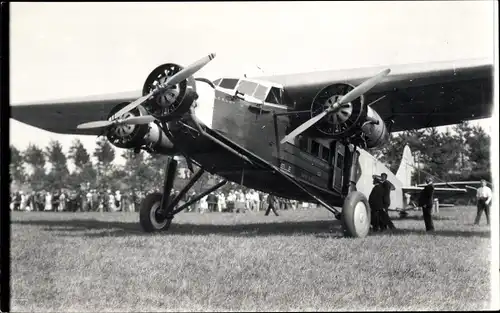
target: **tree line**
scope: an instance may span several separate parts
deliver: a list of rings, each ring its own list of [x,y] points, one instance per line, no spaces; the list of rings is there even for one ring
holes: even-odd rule
[[[135,153],[131,150],[122,150],[122,156],[125,160],[125,164],[121,166],[114,163],[116,151],[106,139],[101,137],[92,153],[95,162],[80,140],[75,139],[70,147],[69,151],[66,155],[60,142],[52,141],[43,149],[32,143],[22,152],[14,146],[10,146],[11,159],[10,166],[11,182],[17,186],[29,186],[34,190],[55,190],[65,188],[77,188],[88,184],[91,189],[108,189],[119,190],[135,189],[141,191],[148,191],[161,188],[166,156],[148,154],[143,152]],[[391,134],[389,142],[383,146],[369,150],[373,155],[386,164],[391,171],[395,172],[400,163],[404,146],[408,143],[416,162],[416,169],[412,183],[422,183],[426,176],[433,175],[444,181],[459,180],[477,180],[484,178],[491,182],[490,157],[490,137],[480,126],[472,126],[467,122],[453,126],[450,131],[440,132],[433,128],[414,130]],[[204,175],[193,188],[199,191],[210,178]],[[70,172],[68,168],[68,161],[72,161],[75,169]],[[181,159],[179,167],[187,167],[185,161]],[[50,169],[46,171],[46,165],[50,165]]]
[[[388,166],[392,172],[396,171],[401,161],[404,147],[408,143],[414,157],[416,170],[412,178],[412,184],[422,184],[427,176],[433,176],[439,181],[479,180],[483,178],[491,182],[492,178],[491,173],[490,151],[491,137],[479,126],[472,126],[468,121],[446,128],[445,132],[440,132],[435,128],[428,128],[417,130],[413,130],[390,134],[390,140],[383,146],[369,151]]]

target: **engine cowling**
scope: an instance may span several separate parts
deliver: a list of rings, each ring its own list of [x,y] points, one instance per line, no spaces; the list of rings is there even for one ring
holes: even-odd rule
[[[153,97],[153,98],[144,103],[144,107],[151,115],[164,120],[169,120],[178,118],[188,112],[192,104],[198,97],[196,90],[196,86],[195,79],[191,76],[186,79]],[[182,70],[184,68],[177,64],[171,63],[167,63],[159,66],[152,71],[148,76],[144,84],[142,92],[144,95],[148,94],[155,89],[160,84],[165,83],[167,79]]]
[[[320,121],[314,125],[316,133],[319,137],[323,137],[335,139],[349,138],[356,142],[363,142],[365,147],[369,148],[381,145],[388,140],[389,134],[384,122],[375,110],[365,104],[365,96],[360,96],[338,111],[328,115]],[[351,91],[355,87],[349,84],[341,83],[327,86],[320,90],[313,99],[311,106],[311,117],[321,113],[327,108],[337,102],[339,98]]]
[[[172,155],[176,153],[174,146],[162,129],[159,124],[152,122],[152,123],[140,125],[121,125],[111,126],[107,131],[106,135],[108,140],[115,146],[119,148],[130,149],[138,149],[142,148],[152,152]],[[139,105],[139,106],[127,113],[125,117],[140,116],[149,114],[143,106]],[[129,103],[125,102],[114,107],[108,115],[108,119]]]
[[[330,114],[314,125],[315,129],[321,136],[336,139],[349,137],[356,133],[359,129],[360,123],[364,121],[366,116],[366,108],[364,104],[364,97],[362,96],[347,104],[348,106],[335,113]],[[318,92],[314,98],[311,105],[311,117],[321,113],[331,104],[335,103],[339,98],[346,94],[355,87],[349,84],[340,83],[338,84],[333,84],[325,87]]]
[[[382,145],[389,139],[389,133],[386,126],[384,122],[377,112],[370,107],[367,107],[367,112],[366,121],[361,125],[361,129],[362,133],[360,136],[364,136],[364,140],[367,148],[370,148]]]

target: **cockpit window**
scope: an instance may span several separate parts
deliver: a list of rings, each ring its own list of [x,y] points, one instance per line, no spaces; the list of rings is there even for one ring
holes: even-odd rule
[[[217,79],[214,81],[213,82],[214,85],[217,86],[218,86],[222,79],[220,78],[218,79]]]
[[[280,89],[275,87],[272,87],[265,101],[266,102],[274,104],[282,104],[282,93]]]
[[[267,92],[269,88],[267,86],[261,85],[259,84],[253,95],[253,97],[254,97],[262,101],[266,98]]]
[[[253,94],[256,89],[258,85],[256,83],[243,80],[242,80],[238,86],[237,90],[242,93],[248,95],[253,95]]]
[[[238,83],[239,79],[231,79],[227,78],[229,79],[222,79],[222,80],[219,85],[219,87],[225,88],[228,89],[234,89]]]

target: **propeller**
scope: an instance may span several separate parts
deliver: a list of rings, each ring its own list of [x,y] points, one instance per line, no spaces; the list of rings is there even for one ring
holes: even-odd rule
[[[153,96],[167,89],[171,86],[175,85],[181,82],[191,76],[215,58],[215,53],[213,53],[193,63],[177,73],[170,77],[165,83],[160,85],[159,87],[152,91],[148,94],[144,96],[139,98],[126,106],[113,115],[114,117],[118,117],[132,110],[138,106],[146,101]]]
[[[193,63],[172,76],[163,84],[160,85],[148,94],[141,97],[132,102],[121,109],[112,116],[111,120],[103,121],[97,121],[84,123],[77,126],[77,129],[81,129],[100,128],[118,124],[146,124],[156,120],[152,115],[145,116],[131,117],[126,119],[120,120],[120,117],[139,106],[150,98],[167,89],[181,82],[191,76],[215,58],[216,54],[212,53]]]
[[[84,123],[77,126],[77,129],[88,129],[108,127],[114,125],[121,125],[125,124],[127,125],[148,124],[156,119],[150,115],[145,115],[147,116],[142,116],[130,117],[126,119],[121,119],[109,121],[96,121]]]
[[[390,69],[385,69],[376,75],[365,81],[361,84],[356,87],[348,93],[340,98],[337,102],[330,106],[325,110],[321,113],[313,117],[307,121],[302,124],[291,132],[281,140],[281,144],[285,143],[290,141],[298,135],[302,133],[322,119],[328,114],[337,112],[347,107],[349,107],[348,103],[358,98],[371,89],[381,81],[384,77],[390,73]]]

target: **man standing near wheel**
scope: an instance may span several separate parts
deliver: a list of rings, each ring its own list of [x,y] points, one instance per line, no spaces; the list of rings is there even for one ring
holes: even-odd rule
[[[432,214],[433,198],[434,188],[433,183],[431,178],[427,178],[426,181],[427,185],[424,188],[420,194],[419,202],[419,206],[422,207],[423,214],[426,230],[427,231],[434,231],[434,227],[432,218]]]
[[[383,185],[381,184],[381,180],[379,176],[373,174],[373,182],[374,186],[369,196],[368,200],[371,211],[371,223],[373,231],[377,231],[382,230],[381,212],[384,206],[384,199],[385,189]]]
[[[384,188],[383,201],[383,207],[380,213],[381,230],[386,230],[388,226],[391,230],[395,229],[395,227],[390,218],[388,212],[389,207],[391,202],[390,197],[390,193],[393,188],[394,188],[392,184],[387,179],[387,175],[386,173],[382,173],[380,177],[381,177],[381,184]]]

